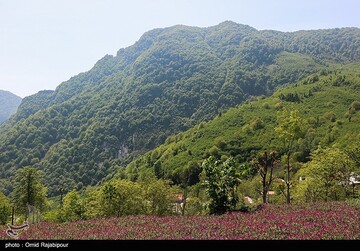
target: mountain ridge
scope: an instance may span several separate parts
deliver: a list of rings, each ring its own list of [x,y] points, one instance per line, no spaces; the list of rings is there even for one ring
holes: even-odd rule
[[[43,92],[27,97],[12,118],[0,127],[0,162],[1,178],[4,182],[2,190],[11,191],[11,180],[16,170],[28,165],[36,166],[45,172],[47,184],[51,194],[56,194],[61,184],[79,188],[95,184],[115,170],[117,166],[128,163],[135,157],[163,143],[168,136],[190,128],[200,122],[210,120],[218,114],[245,101],[253,96],[270,95],[277,87],[300,79],[332,64],[360,61],[360,29],[345,29],[308,32],[289,33],[266,31],[258,31],[252,27],[231,22],[224,22],[219,25],[206,28],[179,26],[157,29],[146,32],[134,45],[118,50],[115,56],[107,55],[102,58],[88,71],[77,75],[62,83],[53,91]],[[321,42],[327,37],[326,43]]]
[[[95,63],[94,67],[88,71],[77,75],[64,82],[57,87],[54,93],[56,101],[61,92],[61,87],[69,81],[82,77],[88,73],[96,69],[99,64],[102,65],[109,63],[109,60],[112,67],[116,66],[116,62],[111,62],[117,57],[121,56],[125,57],[125,61],[124,65],[129,62],[134,61],[134,56],[140,53],[135,53],[140,47],[142,52],[147,50],[153,42],[149,41],[148,37],[153,38],[165,32],[180,28],[190,29],[205,30],[221,30],[225,26],[238,29],[248,29],[247,34],[250,32],[254,33],[258,33],[265,36],[267,38],[273,36],[267,33],[276,33],[279,37],[299,34],[306,33],[319,32],[317,31],[323,32],[330,33],[334,31],[356,31],[360,35],[359,28],[353,27],[348,27],[325,29],[303,30],[296,31],[290,32],[285,32],[273,30],[265,29],[267,30],[258,30],[248,25],[239,24],[232,21],[225,21],[213,26],[202,28],[194,26],[178,25],[171,26],[166,28],[158,28],[145,32],[135,44],[118,50],[115,56],[111,55],[106,55]],[[359,60],[360,58],[360,51],[356,51],[356,53],[352,56]],[[124,70],[124,67],[118,67],[117,71],[118,70]],[[359,46],[359,41],[356,45]],[[99,81],[99,79],[95,79],[96,81]]]

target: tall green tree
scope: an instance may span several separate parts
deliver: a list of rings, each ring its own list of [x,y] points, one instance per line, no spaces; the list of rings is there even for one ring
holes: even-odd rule
[[[143,195],[144,193],[143,189],[139,183],[126,180],[113,180],[104,184],[100,191],[100,205],[102,209],[101,214],[105,216],[119,216],[145,213],[144,197]]]
[[[238,197],[235,190],[240,183],[240,176],[236,169],[235,164],[235,160],[231,157],[224,162],[218,160],[213,156],[211,156],[203,162],[202,166],[206,176],[205,184],[207,188],[207,192],[211,199],[209,207],[211,214],[220,214],[230,210],[230,209],[235,207],[238,201]]]
[[[142,183],[145,191],[145,199],[148,203],[148,210],[147,208],[148,213],[158,215],[166,215],[171,213],[171,209],[170,206],[173,201],[175,197],[175,194],[173,194],[171,189],[169,180],[157,179],[149,179]]]
[[[99,217],[103,215],[102,212],[104,211],[103,207],[100,203],[101,190],[97,187],[89,187],[91,186],[87,187],[84,193],[84,197],[83,201],[85,212],[84,211],[84,216],[86,219]]]
[[[64,200],[63,207],[64,219],[68,221],[71,221],[83,218],[83,217],[85,210],[83,202],[80,195],[76,190],[72,190],[65,195]]]
[[[1,191],[0,193],[0,225],[8,223],[7,222],[8,218],[10,214],[11,207],[10,206],[10,201]]]
[[[277,126],[275,127],[275,131],[283,142],[283,145],[286,157],[286,201],[289,205],[291,203],[290,186],[291,186],[290,177],[290,173],[291,169],[290,164],[290,157],[293,152],[296,145],[298,139],[303,138],[305,134],[305,122],[298,114],[298,110],[291,110],[284,108],[283,110],[278,112],[277,117]]]
[[[116,210],[117,204],[116,206],[117,197],[117,193],[116,189],[115,182],[106,182],[102,187],[100,191],[100,197],[99,199],[102,206],[102,214],[105,216],[109,216],[116,215]]]
[[[29,204],[36,207],[37,209],[42,210],[45,208],[46,203],[47,189],[44,185],[42,181],[42,172],[34,167],[29,166],[18,170],[15,176],[15,188],[13,192],[13,199],[16,209],[22,213],[26,213],[27,208],[27,204]]]

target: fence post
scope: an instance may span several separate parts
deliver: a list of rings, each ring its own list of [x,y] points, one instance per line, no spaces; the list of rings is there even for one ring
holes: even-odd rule
[[[26,207],[25,218],[27,220],[29,220],[30,213],[29,210],[29,205],[30,204],[26,203]]]
[[[14,225],[14,205],[12,208],[12,225]]]

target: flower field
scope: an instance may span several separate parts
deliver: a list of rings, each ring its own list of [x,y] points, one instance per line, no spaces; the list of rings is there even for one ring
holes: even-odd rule
[[[249,213],[236,212],[215,216],[167,216],[163,217],[146,215],[115,218],[103,218],[64,223],[54,223],[44,222],[32,225],[25,231],[19,234],[20,240],[149,240],[257,240],[328,240],[332,239],[351,240],[360,240],[360,210],[341,202],[333,202],[329,203],[322,203],[298,205],[267,205],[257,211]],[[11,239],[6,235],[6,226],[1,226],[0,239],[6,240]]]

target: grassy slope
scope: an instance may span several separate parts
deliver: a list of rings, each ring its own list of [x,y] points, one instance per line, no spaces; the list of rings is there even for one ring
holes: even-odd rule
[[[220,151],[219,155],[235,156],[239,162],[247,161],[260,151],[273,149],[280,150],[281,144],[274,133],[277,111],[276,107],[280,105],[289,108],[299,110],[300,116],[307,120],[307,127],[315,129],[315,139],[311,142],[313,149],[319,143],[323,145],[337,144],[341,148],[354,144],[360,140],[360,112],[355,113],[350,122],[346,115],[352,102],[356,100],[360,101],[360,68],[358,64],[333,67],[339,69],[334,73],[320,76],[318,81],[310,84],[303,84],[312,80],[313,75],[297,83],[279,89],[269,98],[258,98],[243,105],[230,109],[224,114],[207,123],[203,122],[187,131],[168,138],[164,144],[142,156],[128,165],[127,172],[130,177],[135,177],[137,172],[147,172],[160,164],[164,176],[170,178],[178,171],[187,166],[190,161],[196,161],[200,162],[206,157],[209,150],[216,143],[216,138],[221,137],[227,144],[225,149]],[[280,100],[279,95],[286,95],[290,93],[297,94],[302,97],[300,103],[290,102]],[[248,129],[255,118],[260,118],[262,122],[262,128],[255,130]],[[339,86],[333,86],[338,76],[345,75],[350,85],[343,83]],[[309,97],[303,97],[308,95],[310,90],[313,95]]]

